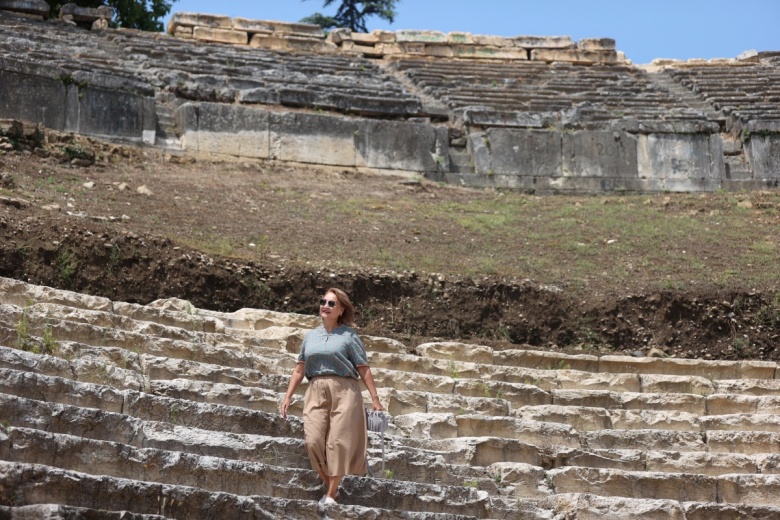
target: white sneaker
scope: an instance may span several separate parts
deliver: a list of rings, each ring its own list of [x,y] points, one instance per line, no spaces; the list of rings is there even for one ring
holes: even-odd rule
[[[325,495],[319,502],[319,505],[326,506],[338,503],[336,501],[336,500]]]

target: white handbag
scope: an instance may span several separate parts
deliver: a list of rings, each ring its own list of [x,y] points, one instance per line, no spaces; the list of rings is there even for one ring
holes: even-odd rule
[[[366,408],[366,423],[368,431],[376,432],[381,434],[382,444],[382,476],[384,476],[385,466],[385,444],[384,433],[387,429],[389,420],[389,415],[379,411],[372,411]],[[371,476],[375,476],[367,462],[366,465]]]

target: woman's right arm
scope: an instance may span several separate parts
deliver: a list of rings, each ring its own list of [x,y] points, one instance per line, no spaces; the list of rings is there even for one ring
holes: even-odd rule
[[[303,380],[305,363],[303,362],[298,362],[292,373],[286,394],[280,406],[280,412],[283,418],[287,419],[287,413],[292,396],[295,392]]]

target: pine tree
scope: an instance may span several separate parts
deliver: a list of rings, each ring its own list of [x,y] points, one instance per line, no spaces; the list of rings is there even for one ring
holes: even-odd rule
[[[342,0],[335,16],[327,16],[318,12],[301,20],[300,22],[316,24],[326,30],[334,28],[348,28],[355,32],[367,33],[366,19],[373,15],[392,23],[396,15],[395,6],[398,0]],[[324,0],[323,8],[330,6],[336,0]]]

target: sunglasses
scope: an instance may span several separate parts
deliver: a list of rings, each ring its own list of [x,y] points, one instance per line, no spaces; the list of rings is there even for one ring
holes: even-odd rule
[[[319,303],[321,307],[322,306],[326,306],[326,305],[331,308],[334,308],[336,305],[336,301],[332,300],[321,299]]]

